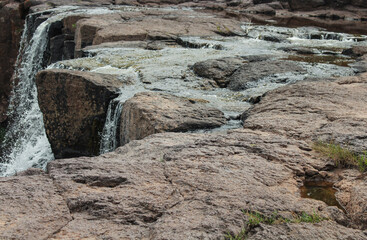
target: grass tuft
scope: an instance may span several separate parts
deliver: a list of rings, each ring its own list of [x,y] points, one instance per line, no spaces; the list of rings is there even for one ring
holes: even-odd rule
[[[315,212],[313,214],[309,214],[305,212],[298,214],[294,213],[292,218],[287,218],[280,216],[275,210],[271,216],[266,216],[258,212],[254,211],[242,211],[247,216],[248,220],[245,225],[238,234],[232,234],[228,233],[225,237],[226,240],[243,240],[247,239],[249,232],[261,224],[275,225],[287,223],[318,223],[328,219],[322,217]]]
[[[318,141],[313,144],[312,148],[317,152],[328,158],[332,159],[335,163],[336,168],[337,167],[344,167],[348,168],[352,167],[356,167],[362,172],[363,172],[367,170],[367,152],[362,153],[364,154],[359,155],[352,152],[352,151],[337,144],[331,143],[327,143],[320,141]]]

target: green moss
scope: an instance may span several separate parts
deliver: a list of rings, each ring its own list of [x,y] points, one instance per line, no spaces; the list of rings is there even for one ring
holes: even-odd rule
[[[342,145],[331,143],[327,143],[320,141],[318,141],[313,144],[312,148],[314,150],[322,155],[331,159],[335,162],[336,167],[356,167],[362,172],[366,171],[367,169],[367,154],[366,150],[363,154],[357,154],[345,147],[340,146]]]
[[[293,214],[292,218],[287,218],[280,216],[275,210],[270,216],[266,216],[258,212],[254,211],[243,211],[244,214],[248,219],[245,225],[239,233],[235,234],[227,233],[224,238],[227,240],[243,240],[247,239],[249,232],[261,224],[275,225],[287,223],[299,223],[303,222],[308,223],[318,223],[328,219],[322,217],[316,213],[310,214],[303,212],[299,214]]]

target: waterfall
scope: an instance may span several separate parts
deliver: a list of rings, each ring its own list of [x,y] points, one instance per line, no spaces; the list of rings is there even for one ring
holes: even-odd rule
[[[43,58],[48,42],[48,32],[50,24],[59,18],[50,18],[39,25],[31,38],[28,36],[29,32],[29,25],[32,24],[33,18],[31,14],[27,19],[21,41],[21,47],[18,56],[15,73],[13,77],[14,87],[10,101],[9,109],[8,116],[9,114],[10,123],[5,136],[3,154],[0,165],[0,174],[4,176],[10,175],[28,168],[33,167],[45,168],[46,163],[54,158],[52,151],[45,132],[43,121],[43,117],[38,104],[37,94],[37,90],[35,82],[35,76],[38,71],[42,70]],[[15,81],[19,81],[17,85]]]
[[[118,138],[117,134],[118,126],[120,121],[119,120],[122,113],[122,107],[124,102],[120,101],[119,97],[110,102],[108,108],[107,116],[106,119],[101,138],[100,151],[101,154],[113,151],[117,146],[118,144],[117,138]]]
[[[133,71],[127,70],[127,75],[120,77],[134,79],[134,85],[126,86],[120,89],[120,93],[118,97],[111,101],[108,108],[107,115],[104,127],[102,133],[100,147],[100,154],[101,154],[113,151],[118,147],[118,143],[117,138],[118,140],[119,135],[118,131],[124,102],[135,95],[137,93],[144,91],[145,89],[139,82],[137,73]]]
[[[10,120],[0,154],[0,176],[8,176],[27,169],[31,167],[41,168],[45,169],[46,163],[54,159],[50,144],[46,136],[43,120],[43,116],[40,110],[38,103],[37,90],[35,80],[35,76],[37,72],[43,69],[44,56],[48,43],[48,32],[51,24],[64,18],[71,15],[85,14],[89,15],[108,14],[115,11],[105,7],[83,9],[76,6],[62,6],[50,11],[39,12],[28,16],[26,21],[24,30],[22,35],[20,48],[16,64],[16,69],[13,76],[14,81],[13,85],[14,87],[10,101],[8,115]],[[40,24],[31,36],[35,18],[43,14],[52,14],[44,22]]]

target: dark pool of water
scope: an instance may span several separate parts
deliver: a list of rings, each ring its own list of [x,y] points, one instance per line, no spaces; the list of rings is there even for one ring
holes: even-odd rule
[[[323,201],[324,202],[328,205],[331,206],[335,206],[342,210],[346,212],[345,210],[340,204],[337,200],[335,194],[338,191],[334,188],[333,187],[333,183],[321,181],[316,181],[318,182],[305,182],[303,186],[300,189],[301,193],[301,197],[306,198],[310,198]]]

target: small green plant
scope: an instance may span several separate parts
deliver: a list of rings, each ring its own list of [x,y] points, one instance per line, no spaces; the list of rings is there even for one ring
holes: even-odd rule
[[[229,233],[227,233],[227,235],[225,237],[226,240],[243,240],[247,238],[247,230],[246,228],[242,228],[240,232],[238,234],[234,235],[233,235]]]
[[[312,214],[307,214],[306,212],[302,212],[299,216],[298,214],[293,220],[292,218],[292,222],[297,223],[303,222],[308,223],[318,223],[324,220],[328,220],[327,219],[322,217],[316,213],[315,212]]]
[[[74,24],[76,23],[72,24],[72,28],[75,29],[76,28],[76,24]]]
[[[327,143],[320,141],[318,141],[313,144],[312,148],[317,152],[333,160],[334,161],[336,166],[339,167],[358,167],[361,172],[363,172],[367,170],[367,152],[364,152],[364,154],[360,155],[354,153],[347,148],[345,148],[337,144],[331,143]]]
[[[361,172],[363,172],[367,171],[367,151],[364,151],[363,155],[360,155],[357,159],[358,167]]]

